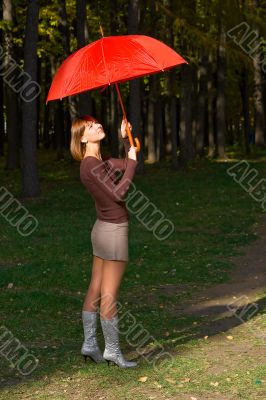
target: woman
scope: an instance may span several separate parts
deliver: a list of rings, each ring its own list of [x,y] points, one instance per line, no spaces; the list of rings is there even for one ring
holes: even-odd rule
[[[136,362],[125,360],[120,350],[118,328],[118,317],[116,303],[120,285],[128,260],[128,226],[129,214],[125,204],[124,199],[135,173],[138,162],[136,158],[136,148],[130,145],[126,130],[126,124],[124,119],[121,124],[121,132],[127,157],[123,159],[101,157],[100,141],[105,138],[105,133],[101,124],[94,118],[90,116],[82,116],[73,121],[71,129],[71,139],[70,150],[73,158],[80,161],[80,178],[87,191],[91,194],[95,201],[97,217],[91,232],[91,239],[93,250],[93,264],[90,284],[83,304],[82,317],[84,333],[84,341],[81,352],[86,361],[88,356],[95,362],[113,362],[123,368],[138,366]],[[105,349],[102,355],[97,342],[96,332],[97,322],[97,309],[100,298],[100,319],[105,341]],[[117,184],[117,172],[124,172],[123,176]]]

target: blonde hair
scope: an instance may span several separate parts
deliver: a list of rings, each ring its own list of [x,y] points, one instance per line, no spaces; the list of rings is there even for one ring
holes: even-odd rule
[[[81,139],[84,133],[87,122],[88,121],[96,121],[96,119],[88,115],[83,116],[75,118],[72,123],[71,128],[71,133],[70,150],[71,154],[75,160],[80,161],[84,158],[84,155],[86,151],[86,143],[81,143]]]

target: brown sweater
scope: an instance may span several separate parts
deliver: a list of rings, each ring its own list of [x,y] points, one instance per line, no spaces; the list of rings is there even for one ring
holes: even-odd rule
[[[95,201],[96,214],[98,219],[109,222],[116,223],[124,222],[129,220],[129,214],[124,199],[131,185],[130,185],[134,176],[138,161],[128,158],[128,153],[130,146],[129,137],[123,138],[126,157],[122,159],[108,157],[110,158],[100,160],[93,156],[87,156],[81,160],[80,167],[80,178],[87,191],[91,194]],[[120,180],[121,173],[120,171],[125,172]],[[118,171],[119,176],[116,175]]]

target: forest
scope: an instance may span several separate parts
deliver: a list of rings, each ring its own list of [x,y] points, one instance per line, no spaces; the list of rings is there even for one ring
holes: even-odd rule
[[[19,169],[21,173],[22,197],[34,197],[40,194],[38,171],[38,155],[40,151],[53,150],[55,159],[71,159],[69,151],[71,120],[80,114],[92,114],[101,121],[107,133],[103,146],[113,157],[118,157],[121,151],[118,133],[121,121],[121,112],[113,84],[102,91],[93,90],[44,104],[54,76],[61,63],[72,53],[101,37],[100,26],[105,36],[134,34],[147,35],[157,39],[170,46],[188,62],[168,71],[132,80],[120,85],[120,89],[133,130],[133,135],[139,139],[141,147],[138,158],[138,173],[143,173],[146,163],[156,163],[167,159],[173,169],[185,168],[191,161],[205,158],[227,160],[235,150],[246,157],[265,147],[266,52],[265,47],[266,24],[265,20],[266,2],[257,0],[149,0],[104,0],[66,0],[38,1],[2,0],[1,44],[0,123],[0,156],[4,158],[6,170]]]
[[[3,0],[0,35],[0,305],[0,400],[92,400],[261,400],[266,398],[265,340],[266,336],[266,106],[266,0]],[[122,40],[133,41],[133,37],[150,43],[151,64],[161,58],[168,64],[173,54],[184,61],[148,72],[141,64],[142,47],[123,47],[131,63],[127,64],[128,80],[91,81],[92,67],[106,77],[103,54],[115,54],[117,74],[122,72]],[[70,93],[60,92],[48,101],[49,95],[64,62],[71,59],[69,81],[62,72],[59,88],[78,88]],[[130,146],[131,135],[125,128],[118,87],[138,151]],[[84,57],[87,70],[81,68],[80,54],[97,45],[97,57]],[[144,73],[133,76],[133,64]],[[167,46],[169,53],[158,52],[158,40],[161,49]],[[86,90],[77,84],[79,78],[87,84]],[[104,53],[103,43],[112,43]],[[116,171],[123,175],[117,184]]]

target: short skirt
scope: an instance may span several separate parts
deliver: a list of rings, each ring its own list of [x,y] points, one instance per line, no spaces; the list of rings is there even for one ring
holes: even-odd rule
[[[91,239],[93,251],[93,255],[95,255],[106,260],[128,261],[128,221],[120,223],[113,223],[105,221],[100,220],[97,218],[93,226],[91,233]]]

